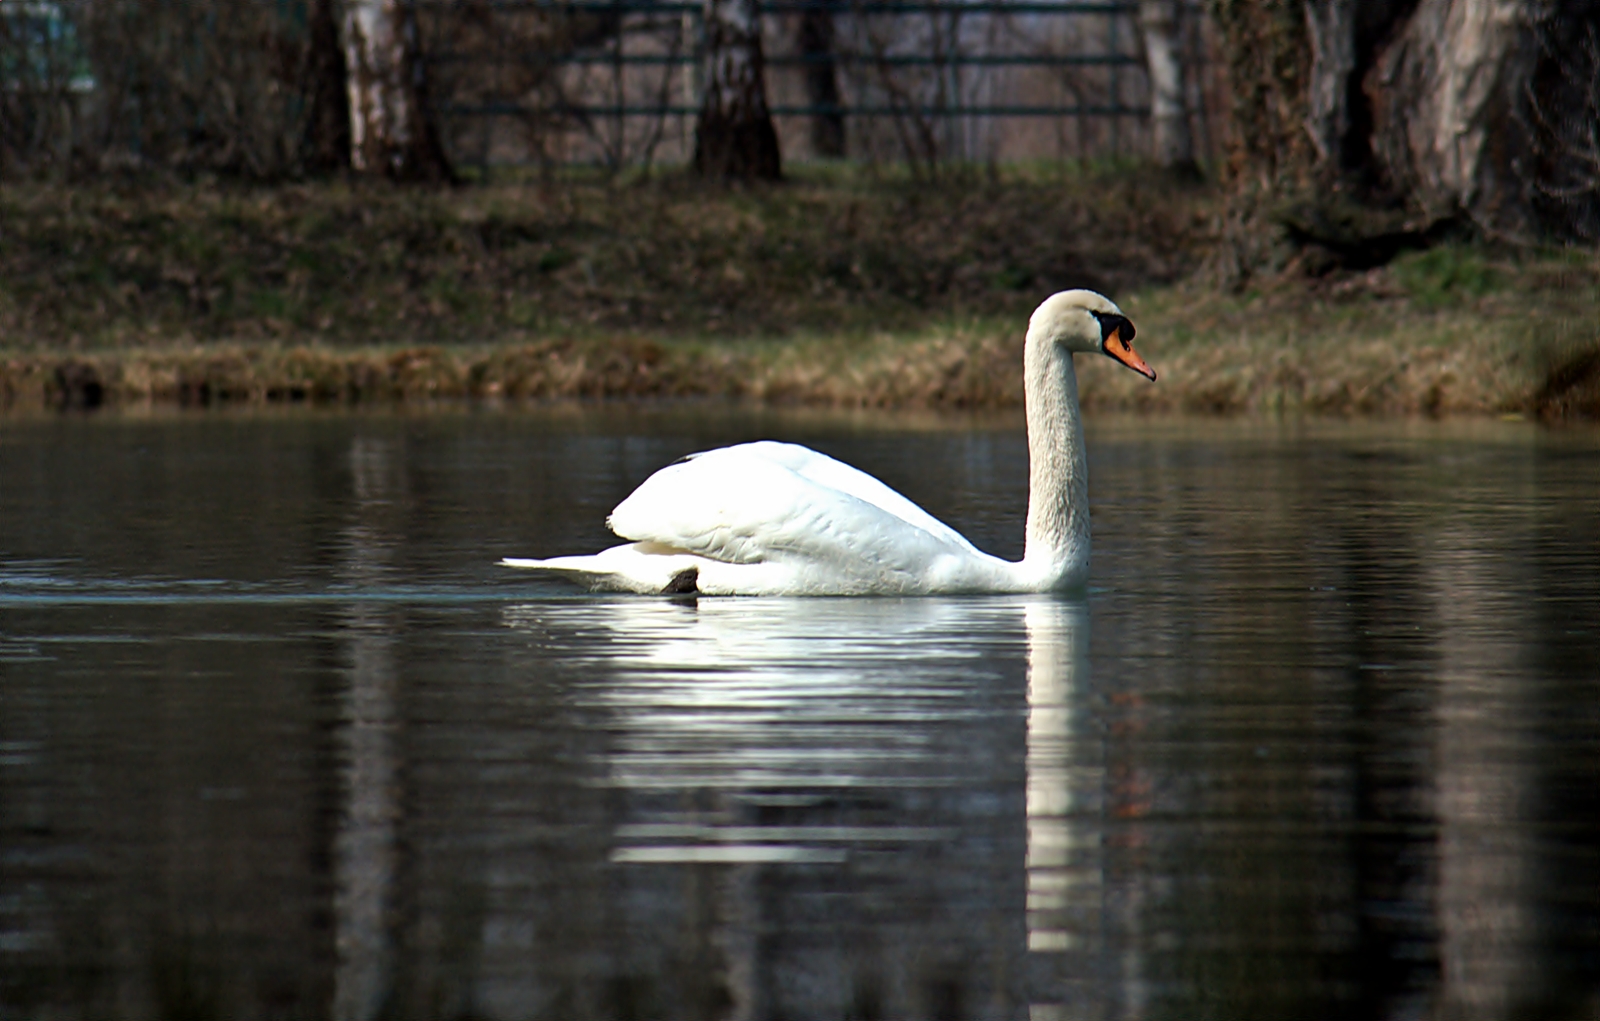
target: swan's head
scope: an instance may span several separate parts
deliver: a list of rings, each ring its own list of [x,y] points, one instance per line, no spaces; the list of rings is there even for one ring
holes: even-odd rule
[[[1046,299],[1036,310],[1030,319],[1029,334],[1073,352],[1101,353],[1154,381],[1157,373],[1132,349],[1131,343],[1135,335],[1134,326],[1114,303],[1096,292],[1080,289],[1059,292]]]

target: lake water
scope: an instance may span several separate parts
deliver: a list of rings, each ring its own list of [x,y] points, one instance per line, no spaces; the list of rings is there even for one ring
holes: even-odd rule
[[[1593,1018],[1600,1014],[1600,431],[1504,423],[1091,422],[1089,444],[1096,553],[1085,598],[702,600],[591,596],[494,566],[500,556],[586,552],[606,543],[605,512],[650,471],[695,448],[765,435],[804,441],[877,474],[997,554],[1020,555],[1027,458],[1019,423],[783,416],[710,409],[569,409],[477,413],[189,415],[0,420],[0,1017],[181,1017],[728,1018]]]

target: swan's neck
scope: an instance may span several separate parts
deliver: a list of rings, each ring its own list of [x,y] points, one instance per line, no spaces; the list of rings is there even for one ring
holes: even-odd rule
[[[1029,333],[1025,349],[1025,398],[1030,466],[1030,485],[1024,565],[1029,574],[1040,579],[1044,588],[1079,582],[1088,569],[1090,546],[1090,527],[1085,453],[1081,427],[1077,382],[1071,353],[1051,341]]]

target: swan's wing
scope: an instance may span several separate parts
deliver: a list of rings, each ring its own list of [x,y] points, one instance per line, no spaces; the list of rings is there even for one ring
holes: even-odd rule
[[[731,563],[744,564],[794,558],[824,563],[871,565],[873,570],[918,571],[941,555],[975,553],[966,539],[878,480],[814,451],[788,444],[764,442],[719,449],[690,457],[656,472],[614,510],[607,524],[620,536]]]
[[[965,537],[875,477],[840,461],[804,446],[774,441],[761,441],[695,455],[700,458],[739,451],[771,460],[818,484],[858,498],[937,538],[966,547],[972,545]]]

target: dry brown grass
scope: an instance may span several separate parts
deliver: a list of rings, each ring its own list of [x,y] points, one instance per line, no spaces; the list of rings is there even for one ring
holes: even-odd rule
[[[1465,247],[1406,257],[1386,269],[1312,282],[1289,277],[1248,296],[1221,295],[1191,283],[1143,292],[1126,301],[1164,374],[1161,387],[1146,389],[1114,377],[1084,397],[1113,407],[1219,413],[1283,411],[1346,414],[1458,414],[1531,413],[1550,418],[1600,415],[1600,259],[1593,253],[1499,255]]]
[[[220,345],[173,348],[126,348],[67,355],[34,353],[0,356],[0,406],[27,408],[170,402],[189,405],[221,403],[342,403],[452,399],[718,398],[782,404],[885,408],[1003,408],[1020,404],[1019,344],[987,335],[955,333],[911,339],[884,336],[851,346],[832,338],[810,338],[791,343],[676,342],[634,338],[570,339],[518,344],[356,348]]]

